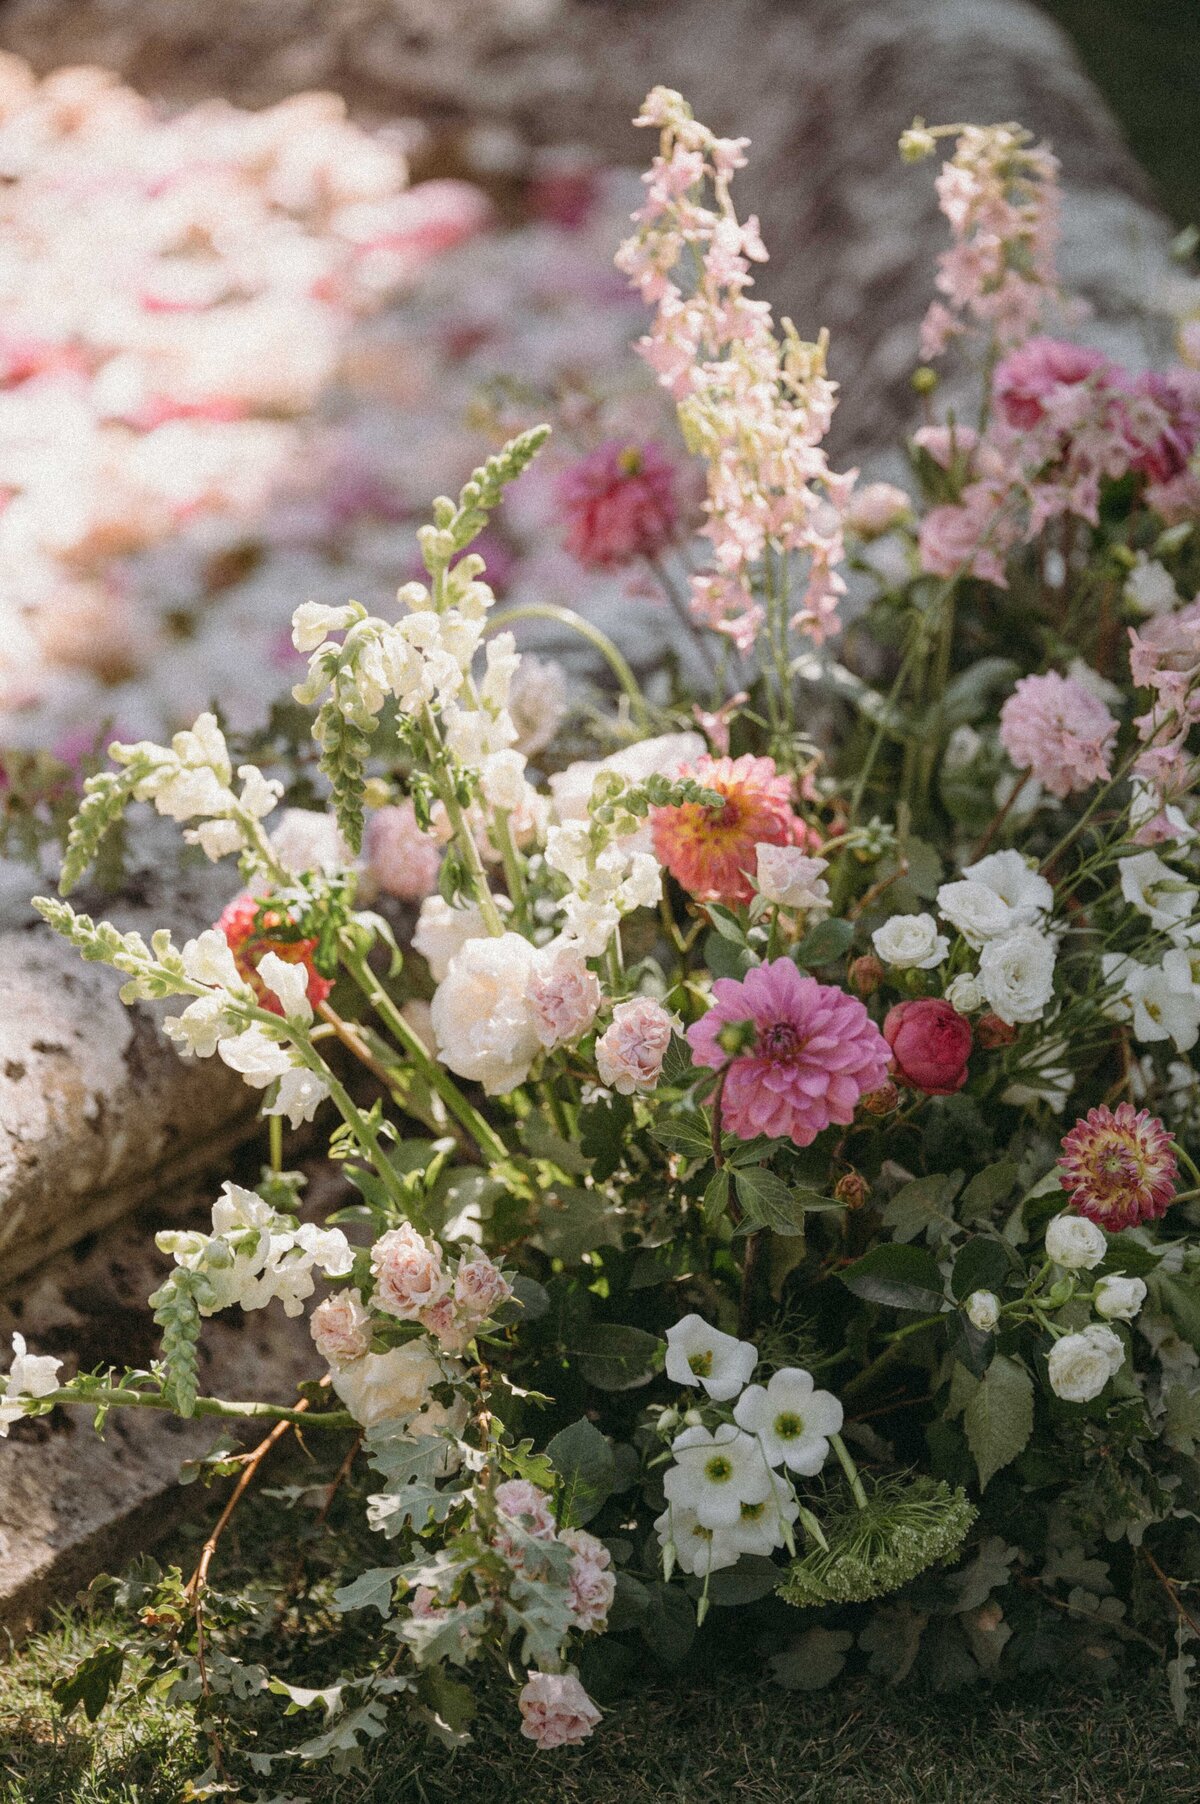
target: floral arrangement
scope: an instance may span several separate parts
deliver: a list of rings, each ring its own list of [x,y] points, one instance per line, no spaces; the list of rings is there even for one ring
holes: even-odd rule
[[[143,1567],[121,1592],[146,1626],[153,1680],[195,1700],[213,1744],[212,1784],[266,1782],[295,1760],[347,1760],[401,1708],[452,1742],[469,1732],[476,1668],[505,1675],[526,1737],[546,1749],[589,1737],[635,1667],[679,1664],[716,1612],[784,1685],[828,1682],[851,1660],[895,1681],[918,1669],[934,1683],[1109,1658],[1125,1642],[1160,1652],[1181,1709],[1195,1662],[1200,1361],[1200,1105],[1195,726],[1200,715],[1199,381],[1187,368],[1138,376],[1047,330],[1057,308],[1055,161],[1016,126],[911,128],[900,148],[914,162],[953,140],[937,182],[952,236],[923,335],[925,356],[977,352],[983,375],[975,424],[935,413],[938,377],[923,367],[912,493],[831,469],[823,444],[836,398],[825,354],[750,294],[762,241],[731,199],[746,143],[715,138],[672,91],[654,89],[639,120],[662,137],[620,265],[655,312],[640,351],[670,395],[707,486],[699,534],[690,532],[687,470],[664,446],[604,440],[558,482],[563,538],[582,565],[651,569],[709,674],[652,705],[614,644],[578,620],[620,687],[619,711],[575,722],[568,686],[522,664],[473,545],[547,434],[530,428],[489,459],[419,533],[425,572],[385,615],[306,601],[293,616],[325,799],[272,821],[285,782],[236,757],[213,713],[167,744],[114,744],[73,822],[61,889],[75,888],[131,802],[151,803],[211,859],[236,859],[243,886],[216,925],[179,947],[165,928],[147,942],[47,898],[40,913],[82,953],[120,971],[127,1000],[170,999],[165,1027],[185,1057],[218,1057],[262,1093],[271,1155],[255,1188],[225,1183],[208,1231],[161,1235],[172,1266],[152,1299],[163,1347],[150,1369],[75,1374],[18,1342],[0,1401],[2,1427],[57,1408],[143,1408],[273,1427],[252,1454],[219,1441],[208,1474],[241,1476],[192,1579]],[[242,1607],[209,1580],[221,1530],[269,1446],[296,1428],[337,1448],[336,1488],[362,1498],[368,1553],[339,1569],[328,1611],[378,1613],[357,1665],[313,1686],[265,1669]],[[202,1395],[196,1353],[206,1317],[274,1306],[307,1318],[323,1374],[291,1402]],[[283,1136],[320,1121],[354,1200],[327,1223],[306,1218]],[[63,1684],[62,1702],[98,1709],[121,1672],[121,1649],[104,1648]],[[326,1721],[292,1748],[266,1727],[277,1699]]]

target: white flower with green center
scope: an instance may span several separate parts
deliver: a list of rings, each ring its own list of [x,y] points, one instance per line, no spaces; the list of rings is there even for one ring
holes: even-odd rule
[[[693,1509],[670,1505],[654,1522],[660,1545],[674,1547],[676,1564],[685,1573],[703,1578],[708,1574],[736,1564],[742,1550],[729,1531],[719,1531],[703,1526]]]
[[[784,1465],[803,1476],[812,1476],[819,1472],[829,1455],[829,1436],[840,1431],[843,1421],[842,1404],[830,1393],[815,1389],[812,1376],[800,1368],[784,1368],[775,1373],[766,1387],[754,1385],[747,1388],[734,1408],[736,1424],[756,1438],[768,1463],[774,1467]]]
[[[714,1401],[727,1401],[738,1394],[749,1380],[757,1360],[757,1352],[752,1343],[741,1341],[713,1327],[697,1314],[691,1312],[667,1331],[666,1374],[674,1383],[685,1385],[700,1385]]]
[[[768,1556],[791,1541],[790,1531],[799,1514],[799,1505],[789,1483],[781,1477],[772,1474],[772,1495],[762,1501],[742,1503],[739,1522],[730,1533],[730,1540],[740,1553]]]
[[[700,1426],[687,1429],[672,1442],[676,1463],[664,1477],[664,1494],[673,1507],[692,1510],[702,1526],[716,1530],[731,1530],[740,1523],[742,1505],[761,1502],[772,1497],[772,1476],[755,1439],[730,1423],[723,1423],[713,1432]]]

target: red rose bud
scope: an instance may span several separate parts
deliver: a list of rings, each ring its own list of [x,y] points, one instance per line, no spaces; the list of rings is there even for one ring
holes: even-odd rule
[[[861,997],[869,996],[878,989],[884,978],[885,970],[881,961],[873,955],[863,955],[853,959],[848,968],[848,976],[851,988]]]
[[[1017,1037],[1017,1027],[1007,1023],[993,1013],[984,1013],[975,1025],[980,1046],[989,1050],[1013,1044]]]
[[[896,1084],[889,1081],[863,1098],[861,1106],[866,1113],[876,1117],[882,1117],[895,1111],[899,1105],[900,1097]]]
[[[965,1083],[973,1039],[970,1023],[947,1002],[939,998],[923,998],[894,1005],[884,1020],[883,1031],[892,1052],[900,1076],[912,1087],[930,1095],[947,1095],[959,1091]]]
[[[840,1177],[834,1187],[834,1197],[849,1209],[856,1210],[864,1205],[870,1194],[869,1187],[861,1175],[855,1171],[849,1171]]]

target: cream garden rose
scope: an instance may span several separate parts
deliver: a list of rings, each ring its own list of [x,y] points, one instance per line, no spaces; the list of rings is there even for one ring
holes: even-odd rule
[[[528,991],[536,960],[535,948],[523,937],[510,931],[501,936],[468,940],[452,961],[431,1002],[431,1022],[442,1061],[459,1076],[480,1082],[489,1095],[504,1094],[523,1082],[542,1047]]]

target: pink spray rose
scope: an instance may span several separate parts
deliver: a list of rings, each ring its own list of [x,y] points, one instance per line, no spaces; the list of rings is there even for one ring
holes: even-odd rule
[[[1062,799],[1110,775],[1109,759],[1118,724],[1100,699],[1074,679],[1049,672],[1020,679],[1000,712],[1000,740],[1016,769],[1030,772],[1052,794]]]
[[[459,1263],[454,1282],[454,1302],[459,1311],[475,1326],[495,1315],[496,1310],[512,1295],[511,1286],[491,1259],[480,1249]]]
[[[409,1222],[383,1235],[371,1248],[371,1269],[376,1281],[374,1300],[377,1308],[403,1320],[416,1320],[446,1294],[450,1282],[443,1269],[440,1249],[429,1244]]]
[[[663,1061],[675,1024],[675,1019],[660,1003],[648,998],[635,998],[615,1006],[611,1023],[596,1044],[596,1060],[601,1082],[623,1094],[652,1090],[659,1080]]]
[[[579,1039],[591,1026],[601,1002],[601,988],[598,980],[577,948],[561,947],[551,953],[543,953],[535,963],[527,989],[527,997],[538,1037],[544,1047],[550,1048]]]
[[[601,1715],[576,1677],[570,1674],[550,1674],[533,1671],[519,1694],[519,1706],[522,1718],[521,1733],[543,1750],[579,1743],[588,1738],[601,1719]]]
[[[561,1531],[558,1540],[572,1550],[569,1579],[572,1613],[577,1627],[585,1631],[603,1630],[615,1596],[616,1584],[614,1574],[611,1570],[611,1554],[603,1542],[580,1528]]]
[[[314,1309],[310,1318],[310,1332],[318,1351],[330,1366],[340,1369],[370,1351],[370,1316],[357,1289],[342,1289],[327,1297]]]

